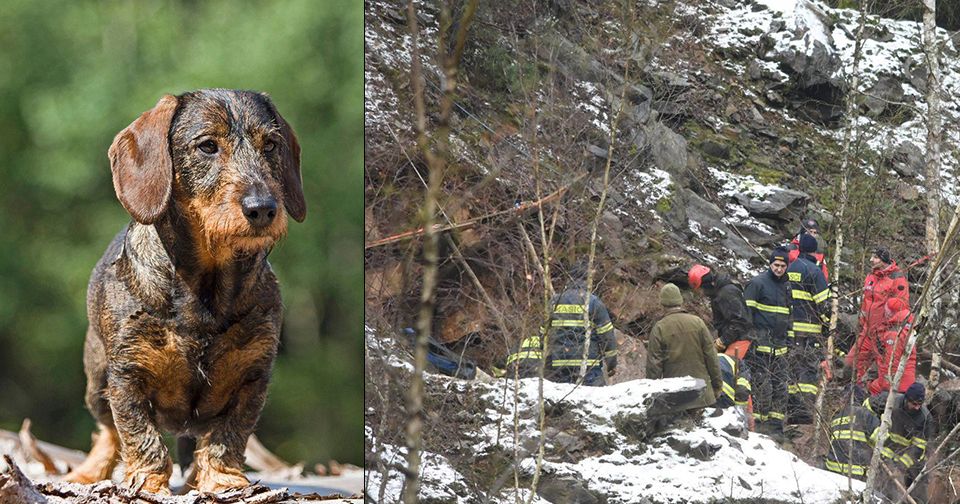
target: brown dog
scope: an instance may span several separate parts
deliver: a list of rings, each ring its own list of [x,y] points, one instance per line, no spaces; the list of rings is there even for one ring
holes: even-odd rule
[[[70,481],[87,483],[109,478],[121,455],[126,467],[125,484],[153,492],[167,492],[172,464],[160,430],[197,438],[195,484],[200,491],[213,492],[249,485],[242,471],[245,444],[261,413],[278,341],[283,312],[277,281],[266,258],[274,244],[287,232],[287,215],[302,222],[306,212],[300,176],[300,149],[294,133],[266,95],[253,92],[214,89],[166,96],[116,136],[109,150],[115,192],[134,221],[115,237],[93,272],[88,289],[88,329],[85,342],[86,404],[99,423],[100,432],[86,460],[67,476]]]

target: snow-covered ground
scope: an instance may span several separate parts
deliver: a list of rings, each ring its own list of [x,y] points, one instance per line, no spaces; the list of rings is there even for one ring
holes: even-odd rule
[[[555,409],[562,404],[565,431],[588,446],[571,449],[572,462],[543,461],[544,478],[570,478],[584,482],[589,491],[606,497],[609,503],[692,503],[763,498],[781,502],[834,503],[848,488],[848,479],[810,466],[766,436],[746,431],[741,413],[737,409],[715,410],[708,408],[700,425],[680,424],[639,442],[636,431],[624,425],[645,421],[656,394],[700,388],[704,382],[687,377],[658,380],[635,380],[598,388],[543,382],[543,401]],[[522,481],[529,481],[536,459],[535,443],[539,436],[537,411],[540,384],[536,378],[516,381],[468,382],[427,374],[426,379],[451,394],[477,394],[485,408],[479,432],[462,433],[460,440],[477,459],[497,453],[516,453],[521,460],[518,470]],[[439,453],[425,452],[423,458],[421,498],[466,504],[479,497],[453,462]],[[390,469],[385,483],[378,463],[368,465],[367,493],[375,498],[383,491],[386,502],[398,502],[403,478],[398,468],[405,464],[405,448],[377,442],[372,428],[366,428],[367,445],[380,450],[372,455]],[[511,475],[503,488],[491,498],[491,502],[512,502],[516,491],[525,496],[527,486],[515,490]],[[559,437],[547,438],[547,453],[564,441]],[[851,481],[852,491],[862,490],[862,482]],[[396,360],[391,363],[399,370],[409,369]],[[368,346],[377,337],[368,329]],[[547,433],[555,427],[547,420]]]

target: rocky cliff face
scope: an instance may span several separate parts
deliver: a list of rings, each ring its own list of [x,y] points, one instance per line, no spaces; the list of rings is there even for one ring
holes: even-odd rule
[[[880,243],[888,245],[902,264],[918,257],[922,244],[925,71],[917,23],[869,17],[858,90],[850,89],[857,13],[808,0],[641,1],[629,4],[558,0],[542,3],[507,0],[482,4],[469,33],[451,125],[449,165],[444,185],[445,232],[434,334],[487,369],[542,321],[542,277],[528,249],[543,257],[542,228],[551,233],[550,256],[564,261],[586,253],[608,162],[611,180],[598,228],[598,290],[614,317],[625,363],[613,380],[625,382],[642,376],[643,340],[658,311],[656,278],[672,268],[700,261],[745,280],[763,268],[767,250],[795,235],[801,216],[818,217],[829,240],[834,236],[841,157],[851,151],[851,206],[844,221],[847,245],[839,278],[840,289],[852,291],[859,287],[869,251]],[[366,0],[366,224],[369,243],[416,228],[427,170],[412,135],[414,115],[409,74],[413,39],[408,32],[405,1]],[[366,250],[367,320],[384,335],[412,322],[419,288],[416,238],[372,247]],[[956,178],[960,134],[960,80],[959,37],[941,30],[945,138],[942,194],[950,206],[960,201]],[[436,56],[440,12],[433,2],[416,3],[429,121],[435,120],[442,80]],[[370,416],[390,415],[400,409],[399,394],[386,407],[368,393]],[[846,124],[858,125],[856,147],[848,151],[840,143]],[[544,207],[544,227],[529,203],[557,193]],[[579,483],[591,492],[607,484],[584,476]],[[855,117],[843,117],[845,99],[857,100]],[[371,434],[381,443],[400,445],[398,435]],[[613,493],[602,494],[611,502],[637,502]],[[692,299],[692,308],[706,314],[702,300]],[[497,466],[484,474],[494,479],[505,467]],[[856,307],[857,297],[845,298],[846,308]],[[636,490],[657,502],[672,501]],[[382,388],[379,377],[367,387]],[[488,454],[479,459],[496,466]],[[742,476],[755,491],[757,482]],[[784,493],[783,501],[800,501]]]

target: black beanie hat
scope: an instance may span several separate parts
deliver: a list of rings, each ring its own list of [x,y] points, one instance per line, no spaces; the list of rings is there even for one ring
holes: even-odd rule
[[[884,247],[878,247],[873,253],[882,261],[887,264],[891,264],[891,257],[889,251]]]
[[[811,235],[807,234],[802,234],[799,240],[799,249],[801,253],[812,253],[817,251],[818,245],[817,239]]]
[[[771,264],[778,260],[782,261],[785,263],[789,263],[788,258],[788,251],[782,247],[776,247],[771,253],[769,257],[768,263]]]
[[[925,387],[921,384],[916,382],[909,386],[905,393],[906,399],[910,401],[917,402],[923,401],[925,397]]]

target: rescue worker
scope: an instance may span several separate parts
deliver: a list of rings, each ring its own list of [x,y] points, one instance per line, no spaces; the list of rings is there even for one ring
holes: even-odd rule
[[[571,279],[565,290],[555,297],[550,304],[552,312],[547,324],[541,327],[540,332],[541,338],[546,334],[548,343],[546,378],[552,381],[564,383],[575,383],[579,381],[584,347],[586,341],[587,323],[591,326],[590,344],[587,355],[587,369],[582,383],[591,386],[607,385],[602,366],[605,362],[608,371],[612,374],[617,366],[617,345],[611,320],[605,306],[597,296],[586,291],[587,266],[585,262],[577,262],[569,271]],[[589,320],[585,321],[584,312],[586,308]]]
[[[749,430],[754,430],[755,424],[753,417],[753,403],[749,368],[745,366],[743,361],[724,353],[718,353],[717,356],[722,380],[721,393],[717,395],[716,408],[723,408],[737,407],[744,421]]]
[[[666,313],[652,328],[647,346],[646,378],[653,379],[687,376],[702,379],[706,386],[699,396],[689,403],[681,406],[682,409],[695,409],[694,416],[698,415],[704,407],[713,405],[722,391],[723,382],[717,357],[709,331],[704,321],[698,316],[685,312],[682,307],[683,299],[679,289],[675,284],[669,283],[660,288],[660,304],[666,309]]]
[[[886,331],[888,317],[885,312],[887,301],[893,298],[900,299],[909,306],[909,287],[907,278],[892,259],[887,249],[880,247],[873,252],[870,259],[872,271],[865,279],[860,314],[860,334],[845,359],[846,364],[856,371],[855,377],[856,383],[861,383],[869,367],[880,359],[877,343]]]
[[[752,337],[753,327],[744,299],[742,286],[731,280],[728,275],[712,272],[710,268],[696,263],[688,272],[688,282],[692,289],[702,289],[710,300],[713,321],[713,325],[717,332],[715,344],[718,351],[724,351],[736,344],[728,353],[739,359],[745,357]]]
[[[904,394],[895,394],[888,437],[881,452],[883,457],[898,472],[903,475],[903,487],[908,488],[919,475],[925,464],[927,442],[935,435],[936,427],[931,414],[924,404],[925,388],[921,383],[914,383],[909,386]],[[882,415],[888,393],[884,392],[865,401],[877,415]],[[918,483],[911,495],[918,502],[926,502],[927,486],[926,477]],[[884,491],[889,495],[898,495],[898,489],[888,488]]]
[[[898,366],[906,347],[913,319],[908,306],[903,299],[895,297],[888,300],[885,306],[885,314],[887,318],[885,324],[886,329],[881,335],[877,345],[878,349],[876,359],[878,377],[868,384],[867,388],[871,396],[890,389],[890,384],[896,374]],[[916,348],[915,346],[907,360],[905,369],[896,391],[904,392],[915,382],[916,364]]]
[[[818,376],[819,364],[823,358],[821,348],[824,337],[824,326],[829,323],[829,309],[828,302],[830,291],[821,269],[816,266],[815,259],[811,254],[816,251],[817,241],[811,234],[802,234],[799,241],[800,256],[787,267],[787,277],[790,294],[790,326],[787,337],[792,337],[792,343],[788,356],[788,360],[791,374],[791,382],[788,386],[788,407],[787,424],[811,424],[813,408],[818,390]]]
[[[801,227],[797,234],[786,247],[789,252],[788,260],[788,264],[792,263],[801,253],[799,245],[799,241],[802,236],[806,234],[813,236],[817,241],[817,249],[810,254],[814,259],[815,264],[822,270],[825,280],[829,281],[829,276],[825,254],[821,251],[825,249],[825,244],[821,238],[819,225],[816,220],[808,218],[801,221]]]
[[[825,468],[830,471],[855,478],[864,481],[871,460],[877,432],[880,425],[880,421],[873,411],[863,406],[855,404],[849,404],[834,416],[830,424],[830,446],[825,459]]]
[[[787,278],[788,252],[782,247],[772,251],[769,260],[769,269],[753,278],[748,284],[744,293],[745,303],[749,311],[754,328],[754,342],[747,354],[747,361],[753,384],[753,417],[757,423],[757,430],[776,435],[782,434],[787,402],[787,388],[789,377],[786,358],[788,350],[787,334],[789,323],[790,305],[787,295]]]

